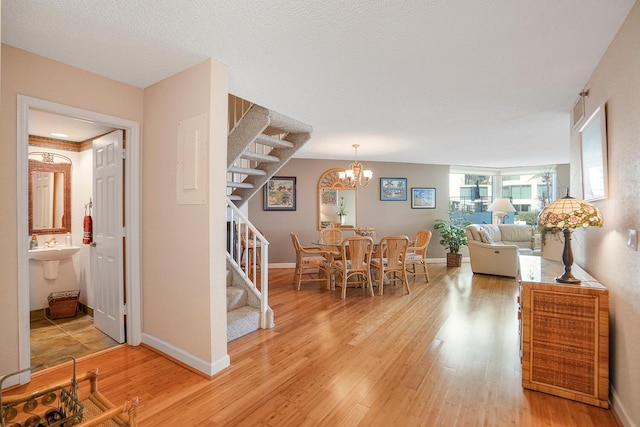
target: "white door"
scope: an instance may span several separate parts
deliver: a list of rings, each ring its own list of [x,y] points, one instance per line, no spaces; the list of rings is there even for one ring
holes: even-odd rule
[[[94,325],[119,343],[125,342],[124,325],[123,241],[122,152],[123,130],[118,130],[93,141],[93,241],[91,251],[91,277],[94,288]]]

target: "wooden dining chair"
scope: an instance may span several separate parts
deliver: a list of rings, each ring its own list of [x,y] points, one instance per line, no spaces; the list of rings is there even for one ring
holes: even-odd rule
[[[363,287],[369,287],[370,295],[374,296],[370,270],[370,261],[374,243],[370,237],[360,236],[352,236],[343,240],[340,249],[340,259],[334,260],[332,270],[336,277],[332,282],[332,290],[337,285],[342,288],[342,298],[346,299],[347,285],[350,278],[360,278]]]
[[[292,231],[290,235],[296,254],[296,263],[294,273],[293,283],[297,290],[300,290],[301,283],[306,282],[325,280],[327,289],[330,289],[330,265],[326,251],[322,247],[316,246],[302,246],[298,238]],[[307,275],[310,277],[304,278],[303,275]],[[318,277],[312,277],[315,273]],[[324,278],[321,277],[324,273]]]
[[[432,236],[432,232],[428,230],[419,230],[416,234],[414,240],[407,249],[405,266],[407,274],[415,278],[419,274],[425,274],[426,283],[430,281],[427,267],[427,254],[428,246]],[[423,270],[422,272],[417,272],[417,266],[421,266]]]
[[[241,247],[240,264],[244,266],[245,256],[251,265],[253,263],[254,251],[258,270],[261,266],[261,249],[262,245],[260,241],[256,239],[254,242],[255,233],[249,228],[247,224],[238,225],[237,233],[239,237]],[[259,233],[264,236],[264,233],[258,228]]]
[[[326,248],[331,251],[339,252],[339,247],[344,237],[341,229],[334,227],[330,227],[328,228],[324,228],[320,230],[319,235],[320,241],[324,243]],[[335,243],[335,245],[327,245],[327,243]]]
[[[400,279],[408,294],[410,291],[405,266],[406,253],[409,245],[409,238],[406,236],[395,235],[393,236],[384,236],[380,241],[372,257],[370,265],[373,272],[377,274],[379,290],[379,295],[383,295],[385,277],[390,282],[396,283]]]

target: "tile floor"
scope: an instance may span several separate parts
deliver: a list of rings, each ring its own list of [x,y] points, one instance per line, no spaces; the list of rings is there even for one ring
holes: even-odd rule
[[[93,317],[79,311],[73,318],[50,319],[43,316],[36,318],[32,318],[30,335],[31,347],[31,365],[34,372],[53,366],[56,360],[64,356],[72,355],[77,358],[116,346],[118,343],[93,326]],[[65,362],[63,360],[57,363]]]

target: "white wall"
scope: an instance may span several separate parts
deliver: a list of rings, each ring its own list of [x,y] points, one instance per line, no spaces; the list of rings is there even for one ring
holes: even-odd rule
[[[60,261],[58,276],[55,280],[45,279],[43,275],[43,264],[39,261],[29,260],[30,310],[42,309],[48,306],[47,297],[52,292],[81,289],[80,301],[84,304],[92,306],[90,298],[92,294],[88,281],[89,255],[88,246],[82,245],[84,204],[89,202],[92,192],[92,154],[91,150],[76,152],[46,147],[30,146],[28,152],[39,152],[44,151],[64,155],[72,161],[71,194],[71,232],[73,245],[81,247],[80,251],[71,257]],[[37,236],[40,245],[54,237],[60,246],[65,244],[65,234],[56,234],[48,235],[44,234]],[[31,236],[27,235],[25,239],[29,240]]]
[[[61,260],[57,279],[44,279],[42,262],[33,260],[29,260],[29,310],[35,310],[47,307],[47,296],[53,292],[80,289],[80,302],[92,307],[92,291],[89,285],[89,248],[81,243],[83,232],[82,221],[84,214],[84,204],[89,202],[93,190],[91,185],[93,172],[91,158],[91,150],[80,151],[82,152],[62,150],[47,147],[29,146],[29,152],[44,151],[67,156],[71,161],[71,239],[74,246],[80,246],[80,250],[70,258]],[[65,234],[40,234],[38,240],[40,245],[54,237],[60,246],[65,244]],[[27,234],[26,240],[31,239]]]

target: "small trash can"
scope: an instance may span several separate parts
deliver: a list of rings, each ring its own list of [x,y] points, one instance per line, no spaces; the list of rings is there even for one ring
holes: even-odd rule
[[[54,292],[48,296],[48,301],[50,313],[49,317],[52,319],[66,318],[75,316],[77,312],[80,290],[70,290],[72,291]]]

